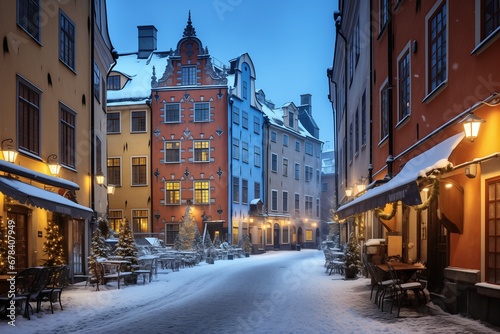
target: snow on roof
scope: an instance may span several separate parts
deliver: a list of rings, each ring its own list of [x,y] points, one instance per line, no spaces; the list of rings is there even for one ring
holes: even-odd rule
[[[132,53],[119,56],[116,66],[112,70],[112,72],[117,72],[130,79],[125,84],[121,90],[108,90],[108,106],[113,106],[145,103],[151,97],[151,84],[153,73],[153,67],[155,68],[156,76],[161,77],[167,65],[167,61],[169,52],[154,52],[146,59],[139,59],[137,53]]]
[[[263,112],[265,116],[267,116],[271,124],[284,130],[293,131],[293,130],[285,126],[282,117],[282,108],[289,106],[291,102],[286,103],[280,108],[271,109],[265,104],[259,102],[261,106]],[[298,135],[301,136],[318,140],[313,136],[304,128],[298,119]]]

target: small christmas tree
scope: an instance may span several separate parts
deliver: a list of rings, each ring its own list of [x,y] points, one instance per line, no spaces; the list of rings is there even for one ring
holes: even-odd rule
[[[109,248],[105,242],[105,240],[101,233],[100,228],[96,228],[93,235],[90,252],[88,259],[89,268],[92,268],[94,263],[96,262],[98,258],[107,258],[110,251]]]
[[[198,227],[194,219],[191,215],[190,209],[190,205],[188,204],[185,211],[185,215],[182,218],[181,225],[180,223],[179,231],[175,245],[176,249],[185,250],[190,250],[195,248],[195,244],[197,236],[199,233]]]
[[[116,248],[116,254],[120,256],[127,257],[132,264],[137,264],[137,256],[138,252],[133,234],[129,224],[127,220],[124,220],[121,225],[119,239]]]
[[[46,229],[46,240],[44,243],[43,250],[48,259],[44,262],[44,266],[60,266],[65,264],[64,255],[63,242],[62,244],[63,237],[61,236],[58,224],[51,221],[49,221]]]
[[[355,238],[354,233],[351,233],[349,239],[345,253],[346,278],[355,278],[361,269],[361,258],[360,251],[361,249],[356,237]]]

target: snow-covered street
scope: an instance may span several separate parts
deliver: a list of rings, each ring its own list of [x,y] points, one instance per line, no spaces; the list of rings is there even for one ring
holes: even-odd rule
[[[44,303],[42,312],[34,314],[30,320],[17,316],[16,327],[8,326],[6,320],[0,321],[0,333],[145,333],[356,333],[496,333],[500,329],[488,327],[477,321],[442,312],[431,304],[424,313],[419,313],[409,309],[402,309],[400,319],[387,311],[381,312],[370,299],[369,279],[345,280],[339,275],[328,276],[325,272],[323,252],[315,250],[303,250],[299,252],[291,251],[272,252],[233,260],[219,260],[213,265],[203,263],[191,268],[183,268],[179,271],[161,270],[151,283],[125,286],[118,290],[114,281],[97,291],[92,287],[79,284],[70,286],[62,295],[63,311],[56,304],[54,314],[50,313],[50,306]]]

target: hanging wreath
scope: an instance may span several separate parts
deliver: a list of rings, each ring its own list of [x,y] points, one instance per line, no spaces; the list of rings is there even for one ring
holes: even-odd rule
[[[390,213],[388,214],[384,212],[383,208],[376,208],[374,211],[377,218],[385,220],[389,220],[393,218],[395,215],[397,211],[397,202],[392,202],[394,203],[389,203],[392,205],[392,209]]]
[[[420,211],[425,210],[429,208],[431,202],[435,199],[436,199],[439,194],[439,179],[436,177],[432,177],[431,180],[431,185],[430,193],[426,201],[427,202],[421,203],[423,204],[413,206],[414,210]]]

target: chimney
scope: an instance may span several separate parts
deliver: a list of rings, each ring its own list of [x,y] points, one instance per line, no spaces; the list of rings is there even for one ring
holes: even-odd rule
[[[310,94],[304,94],[300,95],[301,102],[301,106],[308,114],[312,116],[312,95]]]
[[[138,59],[144,59],[148,58],[151,53],[157,49],[157,29],[152,25],[146,26],[138,26]]]

